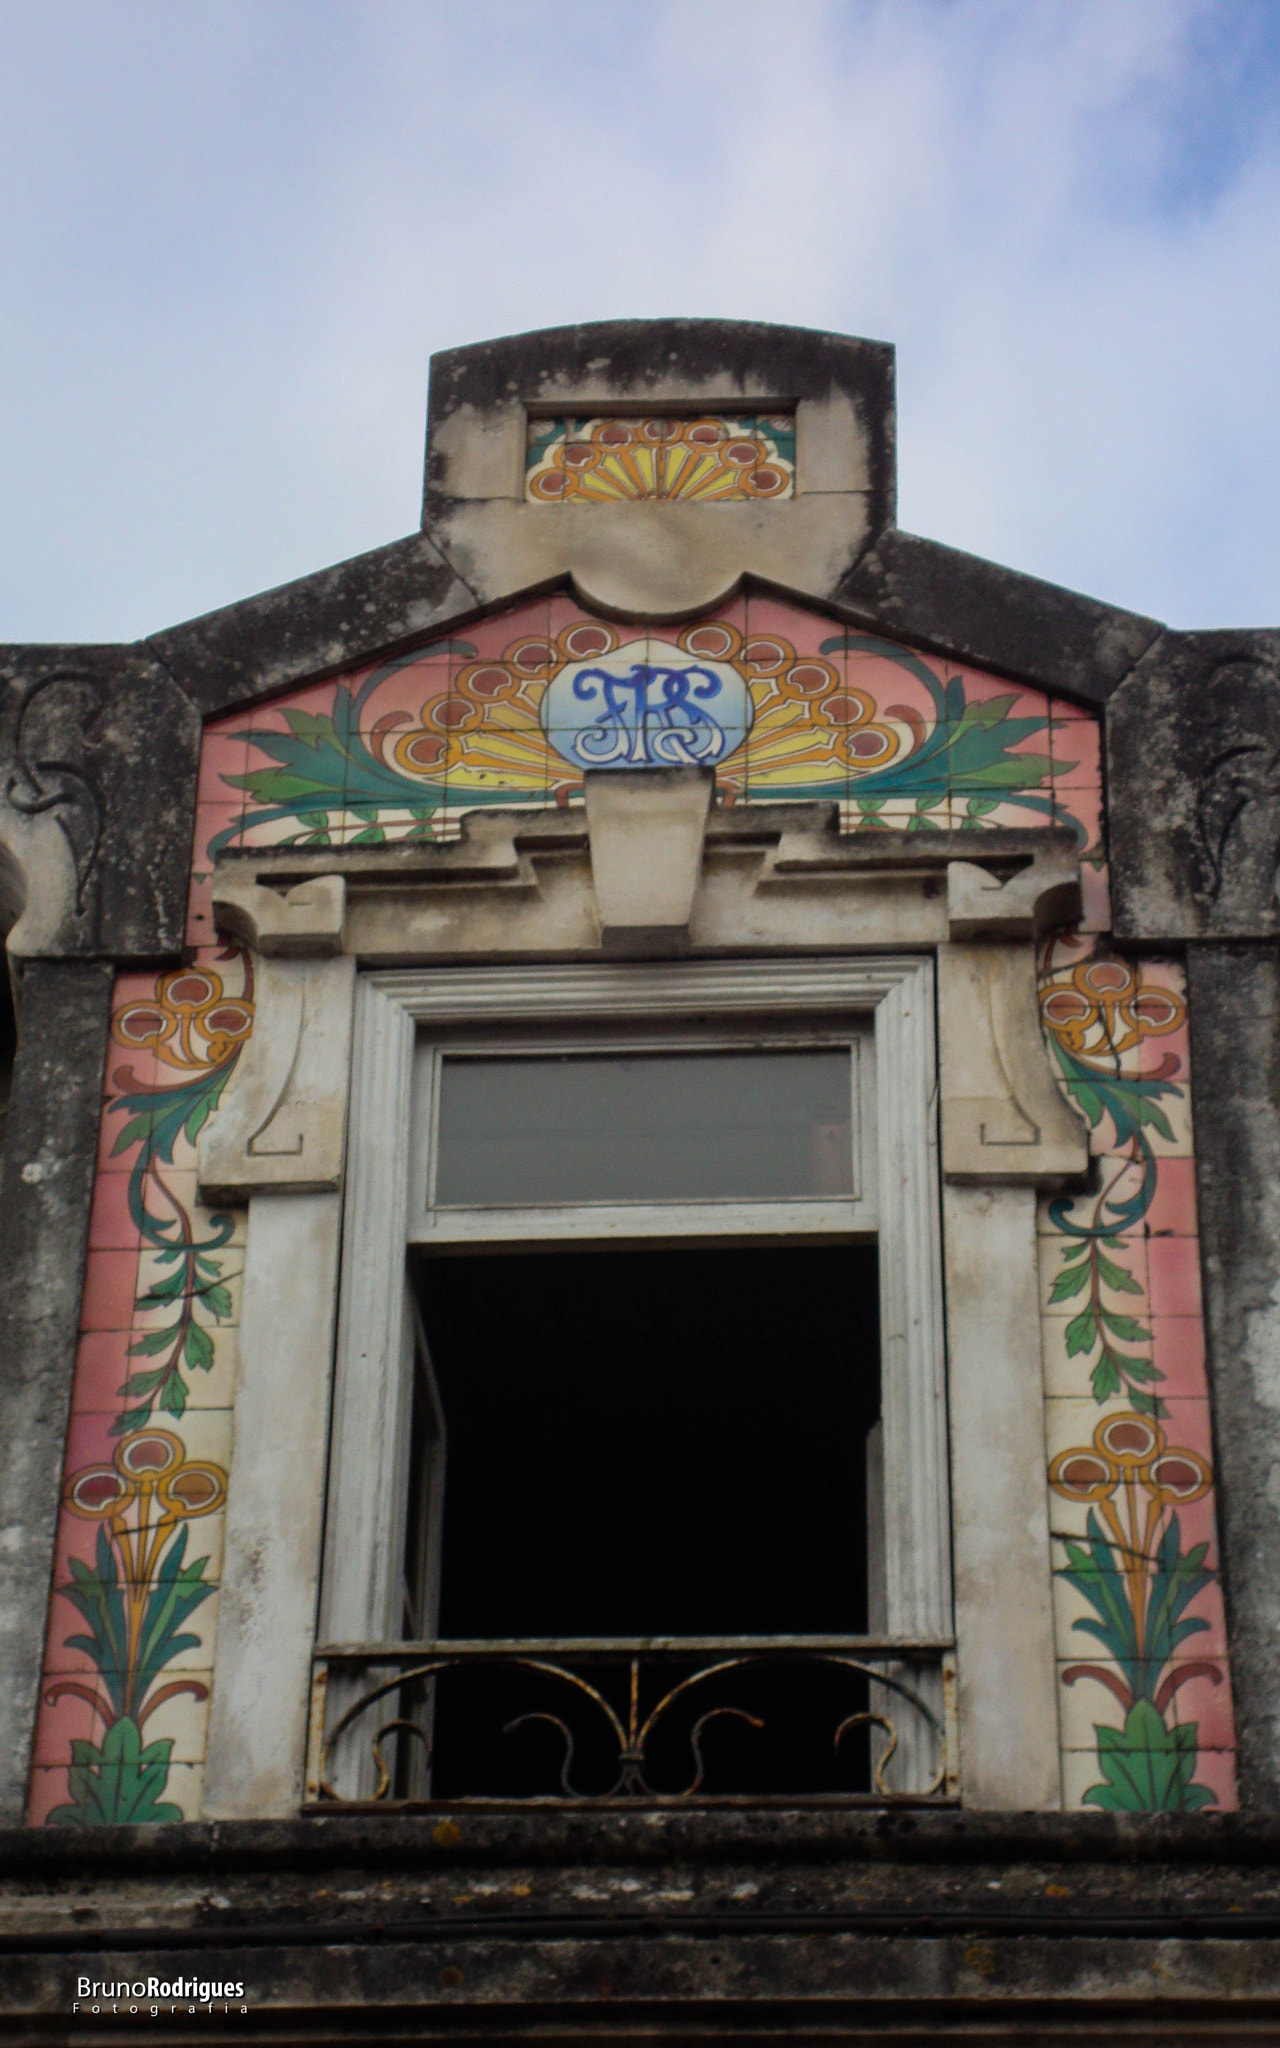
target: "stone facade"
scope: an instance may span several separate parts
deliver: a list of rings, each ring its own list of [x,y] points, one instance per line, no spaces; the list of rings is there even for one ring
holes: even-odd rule
[[[1270,1339],[1280,1259],[1277,1218],[1275,633],[1182,634],[903,533],[893,524],[893,353],[881,344],[724,322],[564,329],[451,352],[432,363],[422,535],[128,648],[3,649],[3,868],[19,1032],[0,1209],[6,1435],[0,1580],[7,2009],[45,2039],[83,1915],[104,1958],[91,1980],[153,1975],[162,1952],[248,1982],[282,2037],[333,2012],[417,2035],[759,2031],[942,2039],[1035,2025],[1041,2039],[1238,2038],[1280,2013],[1269,1965],[1280,1749],[1274,1549],[1280,1405]],[[450,1646],[402,1625],[412,1340],[405,1248],[422,1244],[420,1047],[472,1032],[668,1035],[681,1015],[728,1035],[764,1015],[792,1038],[860,1018],[857,1200],[825,1223],[879,1244],[882,1423],[870,1633],[792,1650],[860,1674],[866,1781],[832,1780],[821,1801],[646,1794],[642,1737],[619,1735],[627,1798],[473,1807],[418,1795],[404,1757],[388,1773],[359,1686],[399,1699],[402,1636],[434,1688]]]

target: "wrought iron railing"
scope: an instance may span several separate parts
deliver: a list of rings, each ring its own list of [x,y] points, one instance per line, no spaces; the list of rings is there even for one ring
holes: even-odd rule
[[[953,1644],[868,1637],[797,1636],[781,1638],[726,1638],[434,1641],[322,1646],[314,1656],[306,1796],[312,1809],[452,1803],[599,1802],[833,1798],[867,1802],[948,1802],[959,1793]]]

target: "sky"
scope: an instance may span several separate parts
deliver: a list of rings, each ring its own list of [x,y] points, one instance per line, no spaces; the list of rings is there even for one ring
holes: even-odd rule
[[[179,0],[0,0],[0,640],[129,640],[394,539],[418,526],[428,358],[433,351],[529,328],[617,317],[708,316],[777,321],[886,339],[897,345],[901,525],[1183,627],[1280,623],[1280,0]]]

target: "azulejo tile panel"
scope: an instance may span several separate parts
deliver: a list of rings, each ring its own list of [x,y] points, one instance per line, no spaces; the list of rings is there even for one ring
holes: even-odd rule
[[[1187,1811],[1235,1806],[1234,1737],[1213,1492],[1212,1443],[1200,1309],[1185,983],[1178,962],[1116,958],[1098,936],[1068,935],[1048,945],[1041,964],[1041,1014],[1064,1090],[1089,1124],[1097,1177],[1090,1193],[1042,1201],[1040,1219],[1044,1311],[1050,1524],[1055,1556],[1064,1803],[1122,1811]]]
[[[202,755],[185,968],[118,977],[29,1818],[64,1825],[197,1816],[214,1645],[236,1361],[244,1214],[208,1211],[196,1201],[195,1144],[253,1025],[251,961],[214,934],[208,886],[219,850],[256,844],[327,846],[451,840],[470,810],[576,805],[586,769],[708,765],[722,804],[820,798],[838,805],[843,830],[935,831],[1063,822],[1081,846],[1087,908],[1079,931],[1061,935],[1041,957],[1041,1017],[1063,1087],[1089,1123],[1096,1175],[1089,1189],[1041,1203],[1042,1316],[1064,1793],[1068,1805],[1181,1810],[1234,1804],[1234,1736],[1220,1584],[1201,1317],[1186,999],[1178,963],[1119,959],[1107,943],[1107,883],[1097,721],[1081,708],[761,596],[740,597],[685,625],[660,629],[598,618],[555,593],[398,656],[211,724]],[[776,420],[769,459],[792,462],[795,449]],[[551,458],[553,422],[545,422],[531,475]],[[769,421],[719,423],[744,439]]]
[[[253,994],[247,955],[211,946],[197,951],[189,966],[154,976],[121,975],[115,988],[99,1157],[29,1808],[30,1821],[75,1826],[197,1817],[212,1669],[231,1429],[243,1220],[200,1207],[195,1198],[195,1140],[225,1086],[252,1025]]]
[[[654,630],[596,617],[555,596],[487,620],[466,632],[213,726],[209,736],[221,765],[201,787],[194,869],[192,940],[207,938],[206,881],[218,851],[232,845],[279,844],[318,846],[452,837],[463,814],[478,808],[576,803],[586,769],[702,765],[714,769],[721,802],[824,798],[839,803],[846,828],[931,830],[1062,822],[1075,832],[1093,874],[1103,865],[1100,794],[1095,784],[1071,780],[1073,765],[1091,770],[1093,723],[1064,715],[1046,695],[920,655],[876,636],[837,630],[828,619],[770,599],[737,600],[686,625]]]
[[[609,503],[646,498],[694,500],[705,503],[766,501],[795,495],[795,415],[765,415],[678,417],[562,417],[529,421],[526,455],[526,497],[534,503]]]

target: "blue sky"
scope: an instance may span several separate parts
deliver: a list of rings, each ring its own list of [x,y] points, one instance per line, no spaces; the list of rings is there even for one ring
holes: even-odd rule
[[[892,339],[898,347],[901,524],[1184,626],[1274,623],[1280,607],[1280,0],[179,0],[0,0],[0,639],[128,639],[394,538],[417,525],[427,361],[432,350],[537,325],[631,315],[714,315],[787,321]]]

